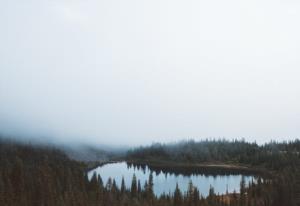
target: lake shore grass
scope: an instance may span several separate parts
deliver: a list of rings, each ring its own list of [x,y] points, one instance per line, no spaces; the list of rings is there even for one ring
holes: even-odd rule
[[[270,176],[271,172],[262,167],[256,167],[248,165],[244,165],[231,162],[213,162],[195,163],[185,162],[187,163],[179,162],[166,161],[150,160],[128,160],[127,158],[126,162],[134,166],[148,166],[150,169],[158,172],[161,171],[172,173],[179,173],[188,174],[199,173],[216,175],[221,174],[246,174],[264,176]]]

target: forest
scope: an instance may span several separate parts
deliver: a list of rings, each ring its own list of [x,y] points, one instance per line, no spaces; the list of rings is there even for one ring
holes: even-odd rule
[[[156,143],[147,147],[141,147],[130,150],[127,153],[127,159],[130,160],[153,163],[159,163],[158,161],[165,163],[178,163],[182,162],[187,163],[228,163],[246,165],[253,167],[258,167],[267,168],[273,170],[278,170],[284,167],[296,167],[299,163],[300,140],[279,143],[271,142],[260,146],[256,143],[249,143],[242,140],[241,141],[237,140],[230,141],[226,140],[207,140],[196,142],[193,140],[171,144],[164,144]]]
[[[113,178],[103,183],[101,176],[94,174],[89,181],[86,170],[87,163],[70,159],[62,150],[53,147],[20,143],[14,141],[0,140],[0,199],[1,205],[10,206],[22,205],[27,206],[121,206],[129,205],[154,206],[281,206],[300,206],[300,140],[279,143],[273,142],[263,145],[241,141],[210,140],[198,142],[190,141],[173,144],[154,144],[148,147],[142,147],[130,150],[122,158],[137,164],[142,163],[157,165],[162,165],[166,162],[174,165],[183,162],[189,164],[204,163],[227,163],[239,165],[245,165],[250,168],[258,168],[263,172],[268,173],[269,178],[263,179],[259,178],[257,182],[246,185],[243,179],[240,184],[240,191],[218,195],[214,192],[214,188],[210,187],[208,197],[203,197],[190,181],[188,188],[188,192],[184,193],[179,189],[178,185],[173,193],[155,197],[153,190],[153,174],[149,175],[148,181],[142,183],[133,175],[130,189],[126,188],[123,180],[120,189]]]

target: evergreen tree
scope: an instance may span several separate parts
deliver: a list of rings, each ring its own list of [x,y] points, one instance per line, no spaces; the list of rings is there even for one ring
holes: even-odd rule
[[[124,181],[124,176],[122,177],[121,186],[121,193],[124,194],[126,190],[125,179]]]
[[[153,184],[154,186],[153,180],[153,176],[152,172],[151,172],[148,179],[148,185],[146,193],[147,193],[147,198],[151,201],[152,201],[154,197]]]
[[[174,194],[174,206],[181,206],[182,202],[182,194],[179,188],[178,183],[176,183],[176,186]]]
[[[96,172],[94,172],[91,179],[90,184],[90,190],[93,191],[97,190],[99,187],[97,176]]]
[[[98,181],[100,188],[103,188],[103,181],[99,173],[98,176]]]
[[[139,195],[141,192],[142,192],[140,180],[138,180],[137,187],[137,191]]]
[[[243,206],[246,204],[246,193],[245,195],[246,191],[246,187],[245,178],[243,175],[240,183],[240,205]]]
[[[136,197],[137,195],[137,181],[136,176],[137,175],[133,174],[131,186],[131,195],[132,197]]]
[[[113,191],[111,192],[115,194],[119,192],[118,191],[117,185],[115,179],[113,179],[112,187],[111,191]]]
[[[208,200],[208,204],[210,205],[214,205],[215,203],[215,195],[214,188],[210,185],[209,191],[209,195],[207,199]]]
[[[194,188],[193,195],[193,199],[194,205],[198,205],[197,204],[200,200],[200,196],[199,191],[195,186]]]
[[[193,200],[194,196],[194,187],[191,179],[188,184],[187,196],[188,202],[188,206],[192,206],[194,202]]]
[[[113,178],[109,177],[106,184],[106,189],[109,191],[113,190],[112,189],[112,183],[113,185],[112,179]]]

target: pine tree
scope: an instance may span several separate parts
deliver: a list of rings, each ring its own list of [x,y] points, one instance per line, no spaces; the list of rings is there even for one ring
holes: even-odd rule
[[[141,188],[141,184],[139,179],[137,185],[137,190],[138,194],[141,194],[142,189]]]
[[[109,177],[106,185],[106,189],[109,191],[113,190],[112,189],[112,181],[111,177]]]
[[[145,199],[147,199],[148,183],[146,180],[144,184],[143,197]]]
[[[117,194],[118,192],[117,184],[116,183],[115,179],[113,179],[112,187],[111,191],[113,194]]]
[[[191,179],[188,184],[188,189],[187,193],[188,205],[191,206],[193,203],[193,201],[194,187]]]
[[[215,203],[215,194],[214,189],[210,184],[209,192],[209,196],[207,197],[208,201],[209,206],[210,205],[214,205]]]
[[[137,195],[137,181],[136,176],[137,175],[133,174],[131,186],[131,195],[132,197],[136,197]]]
[[[178,183],[176,183],[176,187],[174,193],[174,206],[181,206],[182,202],[182,195],[178,185]]]
[[[240,205],[243,206],[246,204],[246,199],[245,195],[246,197],[245,191],[246,193],[246,187],[245,178],[243,175],[240,183]]]
[[[124,181],[124,176],[122,177],[121,186],[121,193],[124,194],[126,190],[125,179]]]
[[[188,189],[187,193],[188,197],[192,197],[193,195],[194,187],[191,179],[188,184]]]
[[[200,197],[199,191],[195,186],[194,188],[193,195],[193,199],[194,205],[197,205],[198,201],[199,203]]]
[[[152,171],[149,176],[148,183],[147,192],[146,190],[147,194],[147,198],[151,201],[152,201],[154,197],[153,184],[154,186],[153,180],[153,176]]]
[[[97,177],[96,172],[94,172],[91,179],[90,184],[90,190],[94,191],[98,189],[99,187],[98,181]]]
[[[100,188],[103,188],[103,181],[99,173],[98,176],[98,181]]]

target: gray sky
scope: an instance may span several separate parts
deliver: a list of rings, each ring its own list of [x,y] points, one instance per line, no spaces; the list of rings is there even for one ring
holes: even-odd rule
[[[299,137],[300,126],[300,2],[295,0],[128,0],[68,0],[25,0],[2,0],[0,4],[0,133],[12,135],[54,137],[63,140],[72,140],[112,144],[147,144],[157,140],[165,142],[191,138],[199,139],[208,137],[245,138],[251,141],[263,142],[272,139],[281,140]]]

